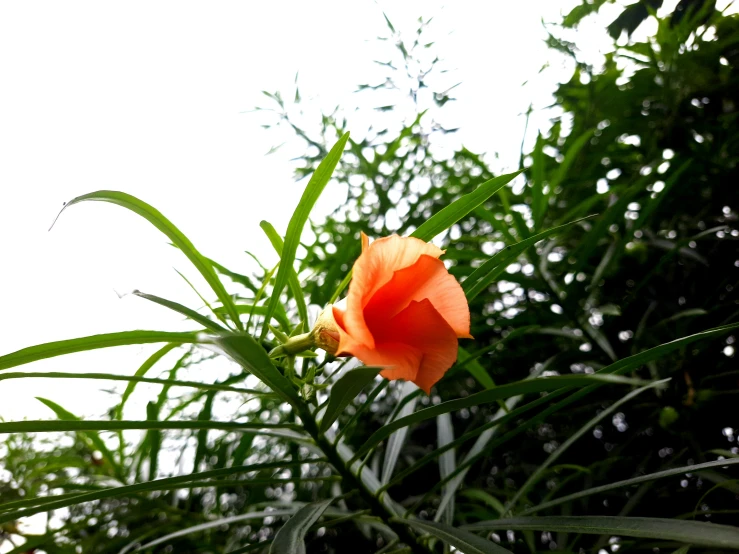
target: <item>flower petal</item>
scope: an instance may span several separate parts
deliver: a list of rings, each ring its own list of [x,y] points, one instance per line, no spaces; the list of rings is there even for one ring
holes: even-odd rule
[[[395,316],[375,337],[381,349],[385,341],[401,341],[405,345],[422,353],[416,376],[411,380],[428,394],[432,386],[440,380],[457,359],[458,346],[456,333],[427,298],[419,302],[413,301],[402,311]],[[391,377],[388,370],[381,372],[384,377],[393,378],[406,378],[404,377]],[[396,361],[396,367],[404,367],[400,362]],[[372,363],[360,357],[366,363]]]
[[[336,353],[337,356],[351,355],[356,357],[360,357],[355,352],[365,352],[370,349],[374,348],[374,344],[368,347],[361,341],[356,339],[347,331],[345,319],[346,319],[346,312],[336,305],[333,305],[331,312],[335,321],[339,336],[339,342]]]
[[[418,373],[424,354],[417,348],[408,344],[397,342],[386,342],[377,345],[373,350],[362,345],[354,345],[354,350],[350,353],[368,366],[381,366],[385,368],[379,373],[384,377],[391,380],[398,379],[413,381],[417,378]]]
[[[470,334],[470,316],[468,304],[462,288],[454,277],[448,271],[441,260],[424,254],[411,266],[396,270],[390,281],[377,291],[370,300],[364,310],[364,317],[369,329],[373,330],[382,327],[386,321],[405,309],[413,301],[419,302],[427,298],[436,310],[454,331],[459,338],[472,338]]]
[[[363,313],[365,307],[374,293],[391,280],[396,271],[415,264],[422,255],[437,258],[444,252],[434,245],[415,238],[394,235],[376,240],[367,246],[354,264],[352,279],[347,297],[347,307],[344,319],[346,333],[355,341],[369,348],[374,348],[375,341],[367,326]]]

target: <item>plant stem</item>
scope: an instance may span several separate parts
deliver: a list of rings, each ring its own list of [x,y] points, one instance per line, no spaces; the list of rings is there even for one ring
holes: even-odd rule
[[[302,405],[299,414],[302,421],[304,430],[313,438],[317,445],[323,452],[330,463],[342,477],[347,488],[354,488],[368,504],[373,514],[381,518],[383,522],[395,532],[398,536],[411,550],[415,554],[429,554],[430,552],[427,548],[417,542],[415,536],[405,525],[390,520],[397,516],[388,508],[365,486],[360,477],[353,473],[339,454],[334,445],[319,430],[315,420],[307,405]]]

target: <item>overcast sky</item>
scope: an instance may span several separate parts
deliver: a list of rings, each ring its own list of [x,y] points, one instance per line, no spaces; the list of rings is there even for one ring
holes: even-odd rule
[[[0,6],[0,294],[0,354],[47,341],[129,329],[188,329],[176,314],[135,297],[117,297],[136,288],[199,308],[200,302],[172,268],[196,277],[186,260],[149,223],[119,207],[100,203],[79,204],[66,211],[51,232],[47,230],[65,200],[102,188],[126,191],[154,205],[181,228],[202,252],[239,271],[249,271],[245,248],[274,263],[275,257],[257,224],[266,218],[283,234],[303,187],[294,182],[288,147],[270,156],[264,155],[279,137],[261,128],[259,115],[248,112],[266,101],[260,90],[290,90],[297,71],[309,111],[356,104],[355,88],[377,72],[378,36],[387,34],[383,10],[401,32],[413,32],[418,16],[435,17],[431,29],[440,52],[462,85],[455,89],[457,101],[449,110],[449,125],[462,128],[454,139],[476,152],[500,153],[499,169],[514,169],[523,131],[522,113],[532,101],[536,109],[549,105],[556,82],[572,74],[564,59],[545,48],[542,21],[555,21],[580,0],[474,1],[351,1],[304,2],[2,2]],[[0,382],[0,417],[7,420],[51,416],[33,397],[46,395],[76,413],[100,415],[111,400],[97,391],[101,382],[52,383],[29,379]],[[106,371],[131,374],[155,345],[85,353],[24,366],[23,370]],[[587,55],[595,57],[609,44],[601,23],[584,26],[577,36]],[[329,185],[316,217],[338,205],[341,191]],[[549,116],[541,111],[533,122],[530,138]],[[618,8],[606,6],[605,21]]]

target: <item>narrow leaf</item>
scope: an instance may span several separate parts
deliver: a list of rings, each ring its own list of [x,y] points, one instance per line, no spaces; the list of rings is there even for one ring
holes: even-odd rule
[[[542,476],[549,466],[551,466],[567,449],[584,435],[590,431],[594,426],[605,418],[609,416],[621,406],[637,396],[653,388],[661,386],[667,383],[670,378],[654,382],[633,391],[627,394],[604,410],[601,411],[594,417],[587,422],[567,439],[564,443],[551,453],[547,459],[541,464],[537,468],[534,472],[521,487],[519,487],[512,499],[507,503],[507,510],[510,510]]]
[[[219,324],[194,310],[183,305],[154,295],[148,294],[135,290],[132,294],[168,308],[183,315],[200,324],[207,329],[218,332],[227,332],[228,330]]]
[[[127,430],[178,429],[212,429],[247,432],[252,432],[264,429],[287,429],[298,432],[302,431],[302,427],[294,424],[284,423],[276,423],[217,421],[165,421],[143,420],[60,420],[27,420],[25,421],[0,422],[0,434],[13,433],[64,432],[108,431]]]
[[[266,320],[270,320],[280,301],[280,296],[287,282],[291,270],[294,271],[293,265],[304,226],[312,209],[331,177],[335,168],[338,163],[349,137],[347,132],[338,141],[319,165],[310,180],[289,222],[279,268],[275,280],[274,288],[268,306]],[[261,338],[265,338],[268,327],[264,326]]]
[[[588,489],[552,500],[538,505],[532,508],[523,511],[518,515],[527,515],[565,503],[568,503],[578,499],[623,487],[631,486],[671,476],[699,472],[703,470],[719,467],[731,466],[739,464],[739,457],[731,459],[715,460],[715,461],[669,469],[616,482]]]
[[[375,379],[381,369],[380,367],[359,367],[349,371],[336,381],[331,388],[329,400],[320,427],[321,432],[327,431],[344,410],[362,390],[363,388]]]
[[[250,335],[225,335],[213,338],[213,344],[225,354],[233,360],[262,381],[284,400],[296,407],[301,404],[301,400],[291,382],[274,366],[267,353]]]
[[[326,461],[318,458],[289,462],[273,462],[243,466],[225,468],[203,472],[194,473],[124,486],[107,488],[71,496],[64,495],[45,497],[41,505],[18,510],[7,510],[0,514],[0,524],[5,523],[40,513],[103,499],[121,497],[148,491],[166,490],[176,485],[185,485],[193,482],[225,476],[256,471],[291,467],[306,463],[316,463]],[[4,505],[0,503],[0,510],[3,510]],[[249,480],[243,482],[248,485]]]
[[[198,332],[131,331],[113,333],[96,335],[74,339],[52,342],[25,348],[0,357],[0,370],[11,368],[40,360],[62,355],[108,347],[164,342],[178,344],[197,343]]]
[[[88,439],[95,449],[97,449],[105,460],[109,463],[119,481],[125,483],[126,479],[125,475],[112,453],[103,440],[96,432],[92,431],[79,433]],[[60,420],[71,422],[79,422],[80,418],[65,409],[58,404],[50,400],[39,397],[35,397],[41,402],[52,410]]]
[[[120,404],[116,408],[116,416],[118,420],[122,418],[123,409],[128,399],[133,392],[137,383],[142,381],[136,378],[143,378],[150,369],[170,351],[179,346],[179,345],[170,343],[161,348],[151,355],[136,371],[133,378],[131,378],[122,395]],[[70,374],[62,374],[66,375]]]
[[[392,433],[388,441],[383,463],[381,478],[381,484],[385,484],[389,482],[392,476],[403,446],[407,437],[408,430],[408,426],[402,426]],[[418,397],[415,393],[419,390],[413,382],[404,382],[401,388],[401,395],[398,404],[405,403],[392,421],[397,421],[410,416],[414,412]]]
[[[415,230],[411,235],[425,241],[429,241],[477,208],[521,173],[522,169],[512,173],[496,177],[482,184],[469,194],[463,196],[431,217]]]
[[[534,229],[537,229],[540,221],[545,209],[547,198],[544,192],[545,169],[544,167],[545,159],[543,151],[544,140],[539,132],[532,155],[531,178],[530,183],[532,199],[531,204],[532,213],[534,224]]]
[[[288,269],[288,286],[296,302],[300,319],[303,325],[307,328],[308,324],[308,314],[303,291],[297,275],[292,265]],[[260,222],[260,226],[264,231],[278,255],[282,259],[284,244],[282,239],[272,225],[268,222],[264,220]]]
[[[212,288],[218,298],[228,310],[234,322],[239,329],[243,329],[235,311],[233,300],[224,287],[213,268],[212,263],[199,252],[185,235],[157,209],[143,201],[131,195],[117,191],[102,190],[74,198],[65,205],[57,218],[68,208],[73,205],[85,201],[100,201],[109,202],[123,207],[130,210],[144,218],[152,224],[169,238],[175,246],[183,252]]]
[[[490,541],[473,534],[468,531],[463,530],[441,523],[428,521],[414,520],[399,520],[419,531],[428,533],[452,546],[462,554],[512,554],[510,551]]]
[[[277,533],[270,547],[269,554],[306,554],[305,536],[310,527],[317,521],[333,500],[330,499],[312,503],[302,507],[283,526]]]
[[[475,531],[516,530],[537,530],[555,532],[566,532],[601,535],[619,535],[642,538],[669,540],[695,545],[711,547],[739,549],[739,528],[731,526],[703,522],[657,518],[606,516],[550,516],[546,517],[524,517],[486,521],[463,526],[463,529]]]
[[[579,153],[582,149],[590,140],[595,130],[590,129],[579,136],[566,151],[563,161],[559,165],[553,177],[550,181],[550,186],[552,190],[562,183],[567,176],[572,165],[576,159]]]
[[[466,278],[462,285],[468,300],[475,298],[478,294],[484,290],[506,269],[507,265],[514,260],[527,249],[542,240],[561,231],[566,228],[582,221],[588,218],[584,218],[556,227],[552,228],[532,236],[512,245],[510,245],[495,254]]]
[[[441,449],[454,442],[454,430],[451,415],[447,413],[437,416],[437,445]],[[446,478],[453,473],[456,467],[456,453],[454,448],[449,448],[439,458],[439,472],[442,479]],[[452,524],[454,517],[454,503],[452,499],[443,510],[443,516],[447,524]],[[443,492],[446,493],[448,487],[444,486]]]
[[[361,456],[399,429],[437,416],[441,414],[489,403],[502,399],[523,394],[552,391],[566,387],[581,387],[597,383],[606,384],[642,385],[644,381],[631,379],[610,375],[570,375],[551,377],[545,377],[517,382],[500,386],[462,398],[441,403],[418,411],[409,416],[398,419],[387,424],[372,434],[357,452],[356,457]]]

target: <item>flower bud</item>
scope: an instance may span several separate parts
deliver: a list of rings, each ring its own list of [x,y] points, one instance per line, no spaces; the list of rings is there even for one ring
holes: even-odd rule
[[[316,346],[324,350],[331,355],[335,355],[339,345],[339,334],[338,327],[333,316],[333,305],[328,305],[321,313],[318,317],[313,329],[311,333]]]

